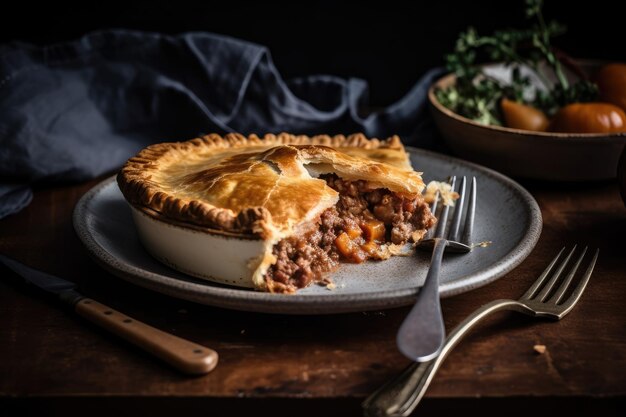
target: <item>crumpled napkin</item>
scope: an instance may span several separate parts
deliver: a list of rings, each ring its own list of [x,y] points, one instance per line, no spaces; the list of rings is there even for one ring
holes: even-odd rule
[[[176,36],[124,30],[108,30],[88,34],[75,41],[43,47],[16,42],[0,46],[0,219],[27,206],[32,198],[31,184],[55,181],[83,181],[115,170],[139,150],[151,143],[186,140],[208,133],[264,133],[327,134],[363,132],[368,136],[382,138],[399,134],[407,144],[432,148],[436,137],[427,110],[427,91],[432,82],[443,73],[439,68],[426,73],[403,98],[391,106],[365,116],[360,113],[367,105],[368,87],[366,81],[325,75],[316,75],[284,81],[274,66],[268,48],[232,38],[208,33],[187,33]]]

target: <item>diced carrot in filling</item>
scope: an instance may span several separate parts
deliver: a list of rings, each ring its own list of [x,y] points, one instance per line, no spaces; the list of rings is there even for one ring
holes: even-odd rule
[[[373,241],[384,242],[385,240],[386,229],[384,224],[382,221],[374,220],[370,220],[361,224],[361,228],[363,231],[365,236],[364,236],[367,241]]]
[[[369,256],[371,256],[375,254],[379,247],[377,243],[373,241],[370,241],[365,243],[360,246],[361,250],[367,254]]]
[[[342,232],[335,240],[335,245],[342,256],[349,260],[353,262],[359,263],[363,262],[366,258],[366,254],[362,251],[359,245],[352,240],[346,232]]]
[[[350,222],[344,229],[350,239],[354,240],[362,235],[362,231],[360,227],[354,222]]]
[[[355,249],[355,246],[353,242],[347,234],[343,231],[335,240],[335,244],[337,248],[342,255],[349,258]]]
[[[368,220],[360,223],[360,227],[357,231],[351,222],[346,222],[345,231],[340,233],[335,242],[338,252],[346,259],[352,262],[360,263],[371,257],[375,257],[379,247],[379,243],[385,243],[386,227],[382,221],[374,220]]]

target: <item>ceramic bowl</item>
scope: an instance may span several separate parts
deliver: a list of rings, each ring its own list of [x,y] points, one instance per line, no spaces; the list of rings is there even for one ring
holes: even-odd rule
[[[626,143],[626,133],[610,134],[582,134],[535,132],[504,127],[483,125],[459,115],[442,105],[436,98],[435,90],[453,85],[456,77],[450,73],[432,85],[428,94],[431,109],[434,120],[447,145],[458,156],[487,166],[515,177],[534,179],[560,181],[601,180],[616,178],[619,158]],[[593,72],[600,64],[587,62],[581,65],[585,71]],[[493,64],[485,67],[493,72],[503,71],[503,65]]]

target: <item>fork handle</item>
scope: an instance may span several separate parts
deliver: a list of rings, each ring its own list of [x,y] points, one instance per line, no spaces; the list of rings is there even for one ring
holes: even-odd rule
[[[504,310],[511,310],[533,315],[529,309],[517,301],[511,300],[496,300],[479,308],[472,313],[451,332],[447,338],[439,356],[430,361],[421,363],[415,362],[408,366],[401,374],[384,385],[365,400],[362,405],[367,416],[408,416],[416,407],[424,395],[441,365],[455,346],[460,342],[463,337],[481,321],[493,313]]]
[[[441,311],[439,291],[439,275],[446,246],[448,245],[448,240],[435,237],[430,266],[424,284],[417,295],[417,299],[413,307],[404,320],[397,334],[397,345],[399,349],[405,356],[414,361],[422,362],[430,360],[440,353],[445,337],[445,328]]]

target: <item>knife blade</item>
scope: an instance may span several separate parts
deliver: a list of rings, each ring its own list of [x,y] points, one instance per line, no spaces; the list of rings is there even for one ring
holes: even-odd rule
[[[96,324],[114,333],[166,362],[184,373],[197,375],[207,373],[214,369],[218,361],[218,354],[214,350],[152,327],[80,294],[76,289],[77,285],[70,281],[32,268],[4,255],[0,254],[0,263],[14,272],[28,283],[56,296],[62,301],[71,306],[76,313]]]
[[[0,255],[0,259],[4,265],[19,275],[29,283],[33,284],[44,290],[58,295],[60,293],[67,290],[71,290],[77,287],[75,283],[65,280],[38,270],[33,269],[1,254]]]

